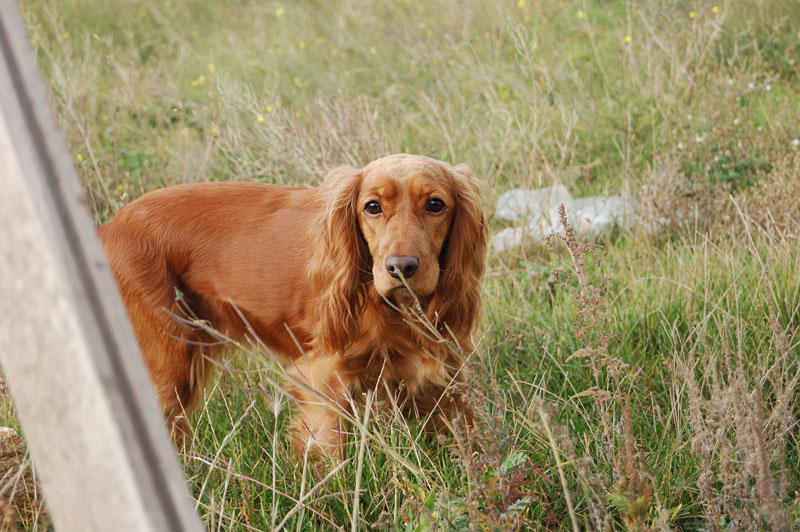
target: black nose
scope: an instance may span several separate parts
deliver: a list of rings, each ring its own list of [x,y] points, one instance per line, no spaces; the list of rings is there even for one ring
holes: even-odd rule
[[[399,279],[401,274],[405,279],[409,279],[418,271],[419,265],[419,259],[415,256],[389,256],[385,262],[386,267],[388,271],[393,278]]]

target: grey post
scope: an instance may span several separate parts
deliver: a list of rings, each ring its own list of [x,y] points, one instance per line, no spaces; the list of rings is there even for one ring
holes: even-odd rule
[[[184,477],[169,442],[161,413],[93,224],[88,213],[66,143],[60,133],[14,0],[0,0],[0,361],[24,429],[55,527],[59,532],[196,531],[203,530],[187,492]]]

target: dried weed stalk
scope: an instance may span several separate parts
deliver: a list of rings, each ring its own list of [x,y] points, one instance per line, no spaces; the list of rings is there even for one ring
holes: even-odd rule
[[[723,323],[723,330],[736,329],[735,345],[723,335],[717,346],[713,343],[704,326],[698,330],[691,346],[677,356],[676,373],[686,385],[688,416],[692,431],[691,450],[700,460],[701,470],[697,481],[708,530],[790,531],[800,524],[788,509],[786,446],[798,423],[791,406],[797,392],[800,373],[797,360],[779,321],[769,294],[764,295],[773,335],[772,347],[778,356],[764,367],[757,367],[759,357],[754,357],[745,351],[743,325]]]
[[[562,204],[558,209],[562,230],[548,238],[550,252],[557,253],[555,244],[559,240],[567,250],[572,264],[571,273],[577,282],[577,286],[570,283],[570,275],[564,270],[553,271],[557,281],[566,287],[572,287],[577,302],[577,311],[574,326],[578,336],[584,347],[568,358],[583,358],[593,373],[594,386],[578,395],[592,398],[602,427],[605,452],[613,465],[614,484],[606,495],[609,500],[618,510],[621,518],[631,530],[649,530],[646,521],[653,487],[638,456],[630,399],[629,387],[632,379],[627,366],[618,358],[610,354],[609,347],[612,335],[608,333],[608,323],[602,286],[593,286],[587,278],[587,259],[599,264],[601,246],[579,242],[568,222],[565,209]],[[597,529],[606,528],[608,520],[604,512],[597,511],[604,506],[602,501],[595,500],[592,513],[594,525]],[[598,499],[598,490],[588,489],[591,484],[585,480],[593,476],[588,467],[584,467],[585,471],[579,474],[588,499]],[[621,432],[614,429],[621,426]]]

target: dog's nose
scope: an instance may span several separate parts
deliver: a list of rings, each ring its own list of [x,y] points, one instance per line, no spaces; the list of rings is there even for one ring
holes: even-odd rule
[[[401,274],[406,279],[411,278],[417,271],[419,267],[419,259],[415,256],[389,256],[385,262],[386,267],[388,271],[393,278],[399,279]]]

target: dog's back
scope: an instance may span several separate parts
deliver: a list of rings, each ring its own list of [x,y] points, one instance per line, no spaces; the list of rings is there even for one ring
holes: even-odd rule
[[[148,193],[120,210],[112,221],[100,227],[98,231],[160,399],[169,417],[174,417],[193,407],[206,380],[208,355],[212,355],[218,341],[192,322],[196,319],[203,320],[228,337],[241,338],[248,333],[248,327],[274,350],[291,358],[301,353],[286,327],[287,323],[303,348],[311,340],[306,325],[306,271],[309,227],[319,207],[311,189],[240,183],[204,183],[174,186]]]

